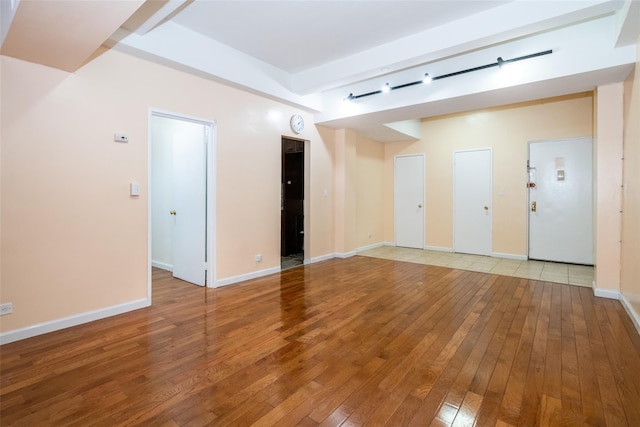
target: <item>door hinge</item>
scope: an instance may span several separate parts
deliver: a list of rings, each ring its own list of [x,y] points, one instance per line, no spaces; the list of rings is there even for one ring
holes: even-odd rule
[[[206,261],[204,264],[204,270],[207,271],[208,269],[208,264]]]

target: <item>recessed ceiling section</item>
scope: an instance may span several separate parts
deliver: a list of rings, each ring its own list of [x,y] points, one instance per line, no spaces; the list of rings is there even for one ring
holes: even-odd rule
[[[324,123],[341,118],[414,106],[414,115],[405,117],[407,119],[424,117],[426,112],[419,105],[457,99],[475,94],[479,95],[496,90],[566,77],[570,77],[576,82],[570,87],[578,87],[580,91],[593,89],[599,85],[609,83],[620,77],[618,67],[625,66],[630,70],[636,60],[636,50],[634,45],[615,48],[615,35],[608,30],[615,24],[616,16],[610,15],[601,18],[484,49],[347,86],[323,92],[323,111],[316,116],[317,123]],[[386,83],[393,87],[403,86],[404,83],[418,81],[427,73],[436,77],[474,68],[482,69],[425,84],[419,84],[400,88],[387,93],[376,93]],[[486,64],[495,64],[499,56],[507,60],[550,50],[552,53],[506,64],[504,68],[496,67],[482,68]],[[359,95],[372,92],[376,94],[346,102],[349,94]],[[452,101],[460,111],[467,110],[467,105]],[[592,71],[602,71],[595,80]]]
[[[405,38],[430,28],[439,27],[460,19],[506,4],[510,0],[478,1],[456,1],[453,8],[452,1],[212,1],[195,0],[189,7],[185,8],[171,20],[176,23],[245,53],[288,73],[294,74]]]
[[[14,1],[18,3],[2,1],[2,25],[11,25],[2,46],[2,54],[74,72],[103,44],[109,47],[215,81],[246,90],[315,113],[316,124],[349,128],[381,141],[415,138],[415,121],[425,117],[595,89],[598,85],[622,81],[636,61],[636,45],[640,32],[640,2],[627,0],[533,1],[529,0],[407,1],[375,0],[341,1],[197,0],[63,1]],[[434,81],[429,85],[418,84],[344,103],[349,93],[360,94],[379,90],[386,82],[393,88],[420,81],[426,72],[435,77],[495,62],[499,56],[506,60],[546,51],[554,53],[513,63],[509,74],[498,72],[498,66]],[[6,13],[8,4],[18,4],[16,9]]]
[[[390,121],[416,119],[508,104],[593,90],[598,86],[624,81],[636,62],[636,49],[634,45],[615,48],[615,34],[609,30],[616,22],[616,16],[608,15],[601,18],[484,49],[343,87],[324,92],[323,99],[324,111],[316,115],[316,123],[335,128],[347,127],[371,138],[381,134],[386,142],[411,139],[407,137],[389,135],[382,127]],[[427,73],[438,76],[475,67],[479,70],[444,79],[402,87],[403,83],[418,81]],[[553,53],[509,63],[509,59],[547,50]],[[508,64],[502,68],[498,66],[483,68],[485,64],[496,63],[498,57],[504,58]],[[391,87],[400,87],[385,94],[379,90],[388,82]],[[349,94],[364,94],[374,92],[371,96],[349,100]]]
[[[145,1],[137,0],[111,2],[97,1],[23,1],[17,2],[12,22],[2,45],[1,54],[71,72],[76,71]]]

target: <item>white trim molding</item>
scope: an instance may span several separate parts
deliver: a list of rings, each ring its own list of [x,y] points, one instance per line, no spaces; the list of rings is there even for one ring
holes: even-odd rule
[[[447,252],[451,253],[453,252],[453,248],[449,247],[445,247],[433,246],[425,245],[424,248],[424,250],[436,251],[441,252]]]
[[[304,260],[304,264],[311,264],[328,260],[335,258],[335,255],[331,253],[332,254],[327,254],[316,257],[311,258],[307,260]]]
[[[493,257],[509,259],[520,260],[526,260],[528,259],[526,255],[511,254],[507,253],[502,253],[492,252],[491,256]]]
[[[357,248],[356,249],[355,253],[363,252],[369,250],[378,248],[384,246],[384,244],[383,242],[379,242],[374,244],[364,246]]]
[[[620,301],[623,306],[630,317],[639,335],[640,335],[640,314],[635,311],[632,305],[622,293],[620,296]]]
[[[88,312],[63,318],[34,325],[0,334],[0,345],[9,343],[21,340],[83,324],[147,307],[151,305],[150,298],[141,299],[109,307]]]
[[[341,253],[336,253],[333,255],[337,258],[341,258],[342,259],[351,257],[356,255],[358,253],[355,251],[349,251],[351,252]]]
[[[169,264],[164,263],[157,261],[152,261],[151,263],[152,267],[154,267],[165,270],[171,272],[173,271],[173,266]]]
[[[383,242],[384,247],[385,246],[389,246],[394,247],[396,246],[395,242],[390,242],[387,241]]]
[[[215,287],[219,287],[226,286],[237,283],[274,274],[281,272],[281,268],[279,266],[239,275],[217,280],[215,286]]]
[[[597,288],[594,284],[593,290],[594,294],[594,296],[599,297],[611,299],[620,300],[620,292],[611,290]]]

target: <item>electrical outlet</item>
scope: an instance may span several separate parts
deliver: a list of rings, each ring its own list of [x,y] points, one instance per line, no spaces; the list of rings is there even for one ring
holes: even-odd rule
[[[256,262],[261,262],[262,260],[262,255],[260,254],[256,254],[254,259],[255,259]]]
[[[0,315],[4,315],[11,314],[13,310],[13,304],[11,303],[3,303],[5,304],[0,304]]]

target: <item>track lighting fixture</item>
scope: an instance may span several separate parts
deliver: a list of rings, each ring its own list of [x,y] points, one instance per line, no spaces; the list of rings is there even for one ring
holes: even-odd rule
[[[430,76],[429,73],[425,73],[423,79],[416,81],[406,83],[395,86],[391,86],[387,83],[379,90],[357,95],[351,93],[343,100],[348,101],[352,101],[361,98],[381,93],[386,93],[398,89],[423,83],[427,84],[433,81],[456,76],[493,67],[503,68],[507,64],[553,53],[552,49],[506,60],[501,57],[497,58],[496,62],[467,69],[450,73],[437,76]]]

